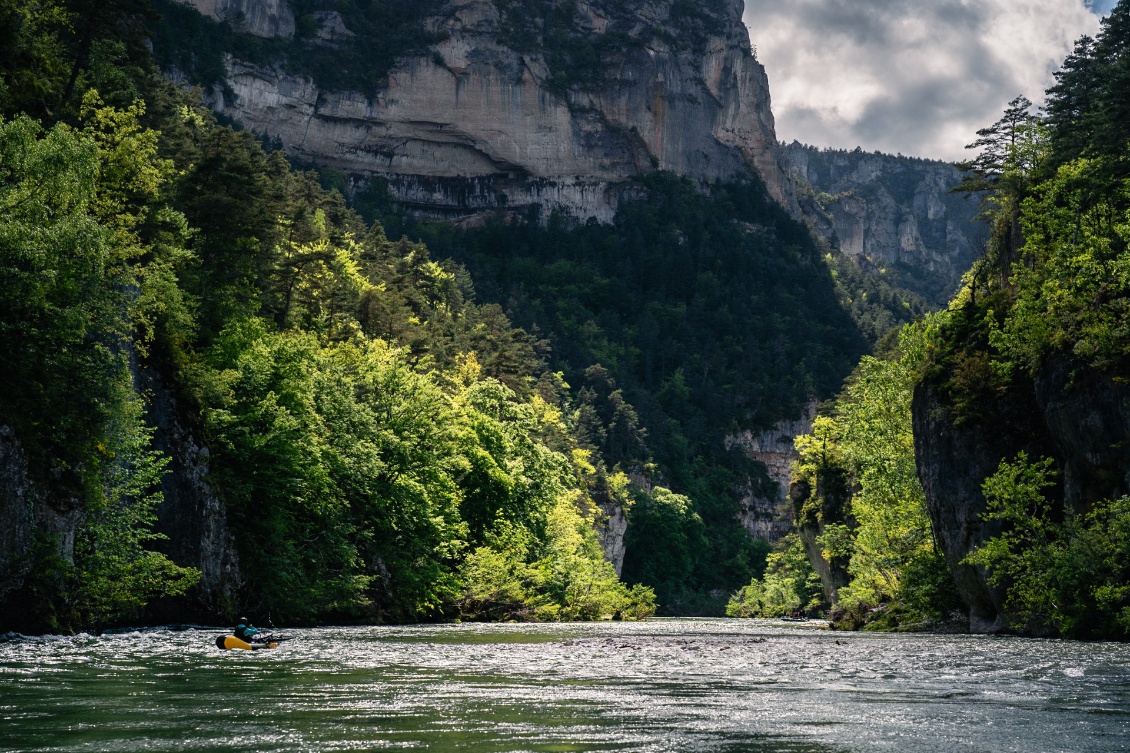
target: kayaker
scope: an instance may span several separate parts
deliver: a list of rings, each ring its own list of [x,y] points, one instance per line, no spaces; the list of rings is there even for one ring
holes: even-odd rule
[[[232,633],[239,639],[249,643],[259,640],[260,631],[252,625],[250,620],[246,617],[241,617],[239,623]]]

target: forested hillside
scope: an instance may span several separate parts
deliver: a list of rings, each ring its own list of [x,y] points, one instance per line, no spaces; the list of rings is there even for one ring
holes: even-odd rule
[[[124,0],[94,7],[58,0],[33,6],[1,2],[4,196],[0,341],[6,354],[0,402],[1,509],[8,534],[0,542],[0,599],[14,628],[69,630],[137,620],[219,619],[242,607],[294,622],[444,619],[550,619],[690,613],[720,613],[728,594],[764,571],[769,545],[751,538],[739,520],[742,499],[777,497],[764,466],[727,440],[738,432],[766,430],[836,392],[855,361],[891,329],[922,312],[918,299],[821,245],[751,177],[707,186],[663,171],[638,178],[610,225],[529,211],[502,212],[457,224],[408,215],[375,179],[356,192],[339,170],[301,171],[249,133],[218,122],[195,90],[171,85],[148,49],[202,44],[225,29],[176,6]],[[199,46],[184,71],[211,85],[214,61]],[[350,23],[370,23],[372,13],[357,11]],[[623,556],[622,583],[610,561]]]
[[[212,605],[214,618],[244,606],[294,622],[452,617],[549,619],[647,615],[655,608],[651,590],[622,586],[598,543],[595,496],[631,505],[626,477],[600,464],[578,437],[575,400],[558,377],[545,370],[535,339],[511,325],[498,306],[475,304],[468,274],[456,263],[433,261],[424,245],[388,240],[379,225],[365,226],[342,200],[243,133],[219,125],[194,95],[167,84],[145,49],[144,2],[0,4],[0,109],[0,334],[6,537],[0,555],[3,628],[73,630],[144,618],[144,603],[192,590],[201,573],[166,557],[153,527],[168,457],[151,445],[158,385],[169,385],[180,418],[210,450],[209,485],[220,494],[239,562]],[[637,498],[680,501],[656,486]]]
[[[756,181],[719,184],[704,192],[690,181],[662,173],[639,181],[646,198],[623,206],[612,225],[570,222],[559,215],[500,213],[459,224],[411,217],[388,200],[377,183],[352,197],[355,207],[461,263],[472,273],[477,297],[501,305],[522,329],[535,335],[551,368],[578,392],[581,442],[609,468],[618,468],[644,484],[661,483],[690,499],[686,509],[649,503],[633,508],[627,531],[623,577],[655,587],[664,614],[722,613],[727,595],[761,573],[770,547],[739,525],[740,498],[750,494],[773,500],[777,493],[762,464],[727,439],[746,429],[765,430],[802,414],[811,399],[834,395],[857,359],[893,330],[927,311],[916,294],[891,285],[853,260],[822,247],[806,226],[792,219]],[[345,185],[339,172],[322,170],[326,184]]]
[[[1130,454],[1130,318],[1130,34],[1130,2],[1122,1],[1105,21],[1097,38],[1082,38],[1059,72],[1041,114],[1024,98],[1015,99],[998,122],[978,133],[964,188],[982,195],[992,237],[948,309],[904,330],[898,347],[882,359],[865,358],[813,435],[797,442],[804,455],[793,486],[799,526],[797,549],[806,545],[809,558],[775,556],[765,579],[753,582],[730,606],[733,613],[756,614],[832,603],[843,625],[904,628],[934,624],[963,607],[976,631],[1010,630],[1078,638],[1126,640],[1130,635]],[[820,574],[823,592],[811,587]]]
[[[234,90],[210,100],[217,109],[271,135],[295,158],[309,158],[327,188],[337,188],[364,217],[467,267],[478,300],[496,304],[533,338],[546,367],[560,374],[577,401],[578,437],[607,470],[628,473],[638,487],[667,486],[690,499],[686,506],[637,506],[626,522],[625,577],[657,588],[662,611],[721,613],[726,595],[763,568],[767,543],[751,538],[758,524],[780,528],[778,486],[734,438],[806,416],[813,400],[833,395],[853,363],[881,337],[925,311],[924,301],[820,243],[768,193],[760,179],[783,181],[764,81],[734,0],[696,7],[668,0],[586,4],[551,2],[479,2],[465,19],[455,6],[421,5],[409,10],[296,2],[294,37],[225,17],[198,3],[201,13],[165,2],[153,30],[156,55],[170,76]],[[367,84],[347,75],[362,53],[377,57],[391,27],[409,29],[396,40],[400,59],[366,68]],[[664,104],[657,106],[641,81],[666,76]],[[628,134],[631,148],[615,159],[604,152]],[[515,180],[527,188],[495,197],[494,189]],[[512,95],[483,112],[501,86]],[[547,151],[580,161],[544,163]],[[369,135],[400,133],[395,143]],[[523,110],[535,96],[547,106]],[[713,94],[695,93],[709,79]],[[357,109],[362,94],[375,106]],[[654,60],[643,46],[665,51]],[[612,221],[592,223],[589,211]]]

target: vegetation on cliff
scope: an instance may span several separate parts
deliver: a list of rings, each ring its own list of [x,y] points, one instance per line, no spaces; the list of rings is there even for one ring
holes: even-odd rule
[[[481,227],[455,228],[452,224],[385,215],[388,222],[468,267],[480,298],[498,303],[527,332],[536,333],[552,369],[576,388],[581,444],[607,468],[673,489],[675,497],[659,496],[635,505],[628,525],[624,578],[654,587],[665,614],[723,613],[726,594],[763,572],[768,546],[751,538],[739,521],[741,496],[750,493],[770,500],[777,495],[762,466],[739,449],[727,446],[726,438],[746,428],[764,429],[800,414],[813,395],[831,395],[869,344],[844,305],[853,277],[836,278],[824,254],[803,225],[790,218],[757,181],[717,185],[706,195],[688,180],[660,173],[640,180],[641,200],[623,204],[612,225],[569,223],[561,217],[507,216],[488,219]]]
[[[818,558],[832,573],[839,562],[848,576],[828,589],[848,625],[870,620],[885,628],[935,615],[954,606],[957,596],[939,554],[940,523],[916,478],[911,416],[914,389],[934,397],[922,403],[922,427],[947,423],[974,447],[993,447],[1000,455],[941,471],[956,477],[981,464],[993,468],[965,498],[938,501],[982,511],[980,531],[962,528],[945,548],[951,569],[967,584],[982,577],[1002,595],[999,621],[1015,630],[1077,638],[1124,639],[1130,637],[1130,573],[1125,531],[1130,524],[1127,450],[1130,362],[1130,123],[1126,110],[1130,97],[1130,2],[1123,0],[1103,23],[1097,39],[1082,38],[1049,91],[1044,115],[1033,114],[1027,99],[1013,100],[1000,121],[978,133],[978,156],[964,165],[967,189],[983,194],[991,238],[948,309],[904,331],[898,349],[883,360],[866,358],[813,435],[797,441],[804,457],[797,469],[801,526],[819,534]],[[827,479],[838,474],[849,502],[825,519],[833,495]],[[919,454],[918,471],[943,461]]]
[[[904,327],[892,348],[880,357],[865,356],[838,397],[815,420],[813,433],[796,439],[800,458],[793,468],[793,500],[798,533],[813,543],[810,554],[826,562],[823,594],[818,590],[806,601],[762,598],[761,613],[770,616],[798,609],[817,611],[832,601],[837,622],[846,628],[867,625],[872,629],[902,628],[939,621],[959,606],[944,560],[937,550],[923,492],[917,476],[911,418],[912,391],[921,374],[936,327],[932,318]],[[744,614],[751,592],[773,593],[774,579],[799,582],[813,572],[807,557],[781,560],[780,568],[733,597],[730,611]]]
[[[626,537],[625,579],[657,588],[661,608],[668,613],[722,613],[725,594],[763,572],[768,546],[749,537],[739,519],[742,498],[773,499],[777,493],[761,466],[725,441],[728,434],[797,417],[813,395],[830,396],[869,345],[922,309],[912,298],[850,261],[820,249],[804,226],[788,217],[755,179],[715,186],[709,196],[690,181],[659,173],[639,181],[639,201],[625,202],[611,226],[589,223],[577,226],[560,217],[508,214],[472,228],[402,216],[375,180],[349,198],[352,207],[386,227],[393,238],[405,234],[426,245],[437,258],[452,258],[469,271],[475,299],[491,302],[530,334],[534,371],[546,367],[561,378],[540,383],[567,403],[565,412],[599,476],[630,475],[636,482],[630,495],[656,484],[672,488],[673,494],[646,493],[634,502]],[[699,52],[707,36],[720,33],[735,7],[725,3],[595,3],[609,23],[598,31],[577,3],[540,0],[499,0],[501,42],[520,52],[541,55],[547,62],[550,88],[560,91],[597,88],[650,43]],[[193,36],[179,33],[155,45],[163,64],[189,71],[195,57],[161,57]],[[324,41],[312,38],[287,45],[287,55],[305,55],[304,48],[328,49]],[[322,184],[350,193],[345,174],[326,168]],[[180,9],[164,24],[210,24]],[[287,58],[288,69],[310,73],[303,62]],[[202,35],[200,40],[223,47],[221,36]],[[315,77],[322,86],[341,87],[345,82]],[[333,43],[346,51],[358,38]]]
[[[3,568],[36,574],[6,598],[25,625],[68,630],[132,618],[148,599],[189,589],[197,573],[150,551],[156,486],[166,460],[151,450],[142,373],[153,371],[174,388],[187,425],[210,448],[210,479],[226,505],[244,576],[237,600],[285,620],[554,619],[646,616],[658,605],[669,613],[721,613],[726,594],[752,581],[738,612],[805,608],[821,597],[803,530],[774,554],[747,535],[738,518],[742,497],[775,495],[762,466],[725,442],[727,435],[794,417],[813,395],[832,395],[869,345],[912,316],[911,297],[824,250],[752,180],[714,186],[710,194],[674,175],[652,175],[610,226],[512,214],[466,228],[404,217],[372,193],[351,197],[367,224],[330,185],[336,175],[299,172],[248,134],[219,125],[195,95],[164,81],[143,41],[153,37],[159,61],[205,84],[221,84],[228,43],[268,60],[283,42],[246,37],[170,2],[158,6],[179,32],[144,26],[146,2],[123,0],[91,6],[65,0],[28,5],[0,0],[2,143],[0,197],[11,210],[0,224],[2,346],[16,356],[1,365],[0,424],[11,426],[28,456],[37,504],[64,523],[39,527],[39,543]],[[922,509],[909,497],[902,413],[924,330],[904,333],[904,355],[894,361],[865,361],[830,434],[839,476],[868,480],[849,518],[828,519],[819,541],[858,581],[844,590],[862,611],[920,582],[939,589],[936,557],[916,525]],[[429,4],[406,5],[382,27],[383,4],[297,3],[299,39],[285,51],[302,72],[372,87],[399,54],[427,41],[413,32]],[[530,13],[559,85],[584,89],[603,67],[604,52],[587,50],[571,3],[510,2],[507,14]],[[623,583],[600,549],[601,506],[629,511]],[[348,26],[389,44],[317,39],[317,14],[337,10]],[[671,8],[697,35],[724,10],[676,1]],[[895,443],[890,466],[873,473],[861,458],[887,440]],[[884,425],[860,434],[851,416],[886,409]],[[806,456],[817,489],[821,472],[813,444]]]
[[[576,0],[496,0],[501,19],[500,40],[513,50],[542,57],[549,71],[548,88],[560,94],[572,91],[593,91],[607,85],[628,68],[624,62],[637,55],[647,55],[648,45],[661,45],[680,52],[701,53],[710,35],[724,35],[726,28],[726,0],[635,0],[591,3],[593,10],[600,15],[601,28],[579,8]]]
[[[1025,100],[1013,101],[1000,122],[980,133],[981,155],[970,163],[972,187],[990,187],[993,234],[986,254],[970,274],[967,288],[951,307],[927,376],[962,420],[975,427],[1005,405],[1036,401],[1108,400],[1125,411],[1130,364],[1130,123],[1126,110],[1130,94],[1130,2],[1122,1],[1105,20],[1097,38],[1080,40],[1049,91],[1044,116],[1032,115]],[[1124,496],[1129,492],[1124,424],[1119,436],[1106,436],[1098,426],[1088,439],[1091,467],[1079,467],[1068,440],[1047,449],[1045,457],[1030,457],[1021,452],[1001,458],[998,472],[984,481],[985,519],[1004,524],[1002,533],[989,539],[968,561],[988,567],[990,580],[1007,591],[1006,613],[1017,627],[1074,637],[1130,638],[1130,573],[1126,568],[1125,539],[1117,533],[1130,524]],[[1052,395],[1045,394],[1053,370],[1072,374]]]
[[[5,206],[0,229],[2,380],[0,415],[27,451],[35,504],[75,523],[73,548],[65,530],[39,529],[39,544],[3,566],[35,574],[5,598],[8,627],[73,630],[131,618],[150,597],[182,593],[198,576],[148,549],[164,458],[151,451],[138,370],[155,369],[176,386],[187,418],[212,449],[212,479],[226,503],[246,579],[238,601],[291,621],[335,619],[415,619],[448,616],[539,619],[645,616],[655,609],[650,589],[624,587],[600,550],[594,495],[626,499],[626,479],[593,464],[578,438],[573,398],[559,376],[544,369],[532,338],[512,326],[497,306],[474,304],[467,272],[453,262],[434,263],[423,245],[387,240],[378,224],[367,229],[340,198],[244,134],[219,126],[194,97],[164,82],[141,44],[133,4],[114,4],[109,35],[83,42],[84,5],[0,3],[7,43],[0,78],[0,201]],[[59,75],[29,78],[30,63]]]
[[[44,532],[39,533],[37,575],[28,595],[47,626],[97,625],[156,596],[183,593],[199,575],[143,547],[153,536],[154,484],[165,462],[148,449],[149,431],[143,423],[141,401],[131,383],[129,365],[135,334],[159,316],[153,294],[167,283],[167,249],[149,239],[178,233],[181,218],[157,206],[159,186],[171,167],[157,157],[155,134],[138,126],[139,107],[125,112],[105,106],[90,92],[76,111],[76,124],[46,128],[25,115],[0,120],[0,349],[6,354],[0,369],[5,388],[0,399],[0,417],[24,444],[33,478],[54,488],[62,509],[83,516],[68,558],[59,557]]]
[[[424,28],[424,20],[440,8],[440,0],[413,0],[409,2],[336,2],[332,0],[286,0],[296,17],[294,38],[266,38],[247,33],[231,22],[214,20],[175,0],[153,0],[154,16],[149,30],[157,62],[163,70],[178,70],[195,84],[226,89],[225,55],[230,54],[243,61],[269,66],[282,63],[293,73],[309,76],[326,90],[355,90],[371,97],[386,85],[388,75],[400,57],[425,50],[437,38]],[[335,31],[329,38],[319,32],[330,15],[344,27],[344,33],[334,23]]]
[[[157,14],[150,28],[156,57],[163,70],[179,70],[192,82],[207,87],[226,88],[224,58],[228,53],[243,61],[269,67],[281,63],[292,73],[311,77],[323,91],[352,90],[373,97],[387,85],[387,77],[401,57],[424,53],[429,45],[442,39],[428,24],[428,18],[439,16],[445,9],[440,0],[415,0],[411,2],[343,2],[336,0],[287,0],[295,15],[294,38],[265,38],[248,33],[235,21],[215,21],[175,0],[152,0]],[[613,81],[627,57],[646,54],[647,45],[665,45],[678,51],[701,51],[709,36],[724,33],[727,12],[724,1],[646,0],[594,4],[606,23],[598,29],[574,0],[497,0],[497,35],[499,43],[542,60],[548,69],[547,88],[555,92],[592,91]],[[645,6],[653,6],[647,17],[658,20],[643,22]]]
[[[983,490],[988,503],[985,519],[1002,523],[1004,530],[970,555],[968,562],[988,568],[991,583],[1007,590],[1009,615],[1016,626],[1075,638],[1114,639],[1130,637],[1130,497],[1094,502],[1086,512],[1063,508],[1053,495],[1057,474],[1051,457],[1033,463],[1023,451],[1011,462],[1003,459],[997,472],[985,480]]]

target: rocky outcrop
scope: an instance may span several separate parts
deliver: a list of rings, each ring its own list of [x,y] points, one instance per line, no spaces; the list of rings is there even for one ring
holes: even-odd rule
[[[21,445],[10,428],[6,426],[0,426],[0,604],[4,602],[5,596],[23,583],[31,563],[27,558],[33,539],[34,496],[28,476],[27,462]]]
[[[156,531],[168,537],[153,546],[179,565],[199,568],[201,581],[186,596],[152,602],[146,609],[147,618],[154,621],[211,621],[219,617],[231,617],[237,606],[238,590],[241,580],[234,539],[228,528],[225,505],[209,482],[208,473],[209,454],[183,422],[171,389],[155,372],[145,369],[139,375],[139,381],[148,403],[148,418],[155,430],[152,445],[169,459],[168,471],[161,481],[162,501],[157,508]]]
[[[801,202],[812,226],[843,254],[885,273],[893,282],[925,296],[931,302],[943,306],[956,290],[965,271],[969,269],[978,254],[986,231],[977,219],[977,201],[951,192],[961,181],[962,173],[950,163],[858,151],[822,150],[794,142],[785,149],[790,169],[800,185]]]
[[[605,557],[613,566],[618,577],[621,575],[626,551],[625,546],[625,537],[628,525],[627,517],[622,505],[614,500],[598,502],[598,506],[601,511],[601,518],[597,525],[597,532]]]
[[[184,596],[150,602],[141,619],[148,622],[212,621],[230,616],[236,605],[240,576],[233,540],[227,528],[225,507],[207,481],[208,449],[201,447],[180,419],[172,393],[155,374],[142,369],[135,375],[148,403],[147,417],[155,429],[153,445],[171,460],[161,483],[162,500],[157,509],[156,531],[169,538],[151,544],[178,565],[200,568],[202,581]],[[76,537],[87,515],[81,497],[66,490],[76,486],[61,478],[39,483],[32,480],[23,447],[9,426],[0,426],[0,632],[9,629],[36,631],[49,628],[29,598],[28,584],[36,559],[51,553],[73,564]],[[37,551],[37,535],[54,549],[48,552]]]
[[[64,472],[53,479],[56,493],[48,495],[29,473],[29,464],[22,444],[9,426],[0,426],[0,632],[11,630],[33,631],[43,629],[44,625],[29,601],[30,595],[25,587],[36,563],[37,555],[50,554],[73,564],[74,560],[76,533],[86,514],[79,497],[69,491],[78,487],[78,481]],[[53,552],[36,552],[37,534],[43,534],[43,540],[52,542]]]
[[[489,209],[540,206],[544,213],[559,210],[580,218],[610,220],[634,177],[659,169],[686,175],[703,182],[759,175],[774,198],[800,215],[775,134],[766,74],[752,54],[740,0],[725,0],[718,29],[688,47],[677,44],[684,31],[675,19],[672,0],[639,0],[626,10],[622,3],[594,0],[578,3],[576,23],[593,43],[613,29],[635,39],[607,69],[600,85],[563,87],[542,52],[520,52],[504,44],[503,15],[493,0],[451,0],[424,23],[435,42],[427,50],[401,58],[375,96],[328,89],[279,65],[253,64],[227,56],[229,97],[214,96],[212,106],[248,129],[277,140],[297,160],[335,167],[353,176],[386,178],[396,198],[418,211],[454,215]]]
[[[175,0],[179,3],[193,7],[202,14],[215,20],[228,22],[239,32],[261,37],[292,37],[295,32],[295,15],[286,0]]]
[[[1074,510],[1085,511],[1096,501],[1130,494],[1130,387],[1125,382],[1084,369],[1073,368],[1064,359],[1053,359],[1039,373],[1034,384],[1035,398],[1060,462],[1065,503]]]
[[[917,467],[934,529],[952,572],[959,593],[970,610],[970,627],[973,632],[994,632],[1006,628],[1003,591],[987,583],[985,569],[961,563],[970,552],[1000,531],[997,523],[980,520],[987,504],[981,490],[984,480],[997,470],[1002,460],[1013,460],[1022,450],[1032,458],[1054,457],[1061,482],[1052,492],[1067,506],[1082,511],[1098,500],[1117,497],[1130,492],[1130,387],[1084,369],[1073,369],[1064,361],[1054,360],[1040,370],[1034,381],[1012,384],[989,404],[978,406],[977,417],[961,420],[940,385],[926,383],[917,387],[912,405]]]
[[[819,577],[825,602],[830,605],[836,605],[838,601],[838,591],[850,582],[846,559],[841,557],[826,559],[824,549],[819,540],[826,530],[826,521],[845,522],[845,514],[851,494],[847,484],[846,474],[840,468],[827,468],[817,475],[817,488],[813,489],[807,479],[799,479],[790,486],[789,496],[798,536],[813,567]],[[815,502],[819,509],[812,507]]]
[[[793,523],[792,508],[789,497],[792,464],[799,459],[794,443],[798,436],[811,433],[818,403],[812,401],[799,419],[782,421],[769,430],[760,432],[745,431],[727,438],[726,443],[727,449],[737,448],[764,466],[772,489],[771,495],[755,489],[752,484],[743,491],[740,502],[740,520],[751,538],[776,541],[788,533]]]
[[[1003,615],[1004,594],[1002,590],[989,584],[984,567],[963,564],[963,560],[977,547],[1001,531],[998,524],[980,520],[987,503],[980,489],[985,479],[996,471],[1002,458],[1013,458],[1023,446],[1021,433],[991,431],[988,426],[957,422],[937,387],[921,385],[915,391],[912,407],[917,467],[933,528],[952,575],[957,591],[970,612],[970,631],[975,632],[998,632],[1006,627]]]

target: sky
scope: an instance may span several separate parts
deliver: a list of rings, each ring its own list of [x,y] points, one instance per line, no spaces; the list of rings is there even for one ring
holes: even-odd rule
[[[746,0],[745,20],[758,57],[768,72],[779,140],[796,140],[821,147],[856,148],[948,160],[966,159],[965,145],[976,139],[976,130],[996,122],[1008,102],[1021,93],[1039,105],[1055,71],[1080,35],[1097,33],[1100,19],[1118,0]]]

